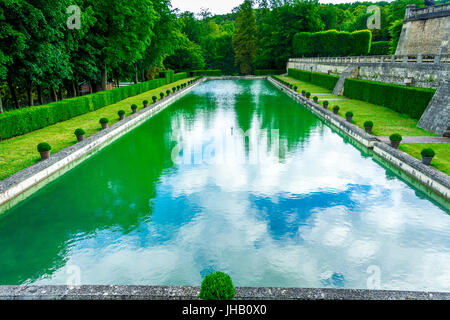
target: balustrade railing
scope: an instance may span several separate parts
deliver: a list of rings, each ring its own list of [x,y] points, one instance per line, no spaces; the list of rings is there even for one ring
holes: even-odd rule
[[[315,63],[319,62],[328,63],[341,63],[345,64],[364,63],[408,63],[415,64],[419,63],[426,64],[445,64],[450,63],[450,54],[420,54],[418,55],[385,55],[363,56],[332,57],[315,57],[297,58],[293,58],[289,59],[289,62],[302,62]]]

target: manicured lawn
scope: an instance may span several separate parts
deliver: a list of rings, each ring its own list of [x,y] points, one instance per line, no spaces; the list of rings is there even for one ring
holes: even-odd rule
[[[370,120],[374,123],[372,134],[379,136],[388,136],[394,133],[399,133],[403,136],[437,136],[437,135],[417,127],[418,120],[410,118],[408,115],[401,114],[388,108],[358,100],[351,100],[329,101],[329,109],[336,105],[340,107],[339,115],[345,117],[346,111],[352,111],[354,115],[353,119],[353,123],[362,128],[365,121]],[[315,95],[312,93],[330,92],[328,89],[305,83],[289,77],[281,77],[285,80],[297,85],[299,93],[303,90],[312,92],[311,98]],[[346,98],[342,96],[331,95],[318,96],[319,99]],[[322,105],[322,100],[318,103]]]
[[[152,96],[156,96],[160,99],[159,92],[165,92],[173,87],[194,78],[187,78],[182,80],[154,89],[133,97],[128,98],[117,103],[101,108],[97,110],[29,133],[0,142],[0,180],[4,179],[9,176],[39,161],[40,156],[36,148],[38,143],[43,142],[48,142],[52,147],[51,153],[55,153],[66,147],[73,145],[77,142],[74,132],[76,128],[83,128],[86,132],[85,138],[101,130],[101,126],[99,123],[100,118],[105,117],[109,119],[109,126],[120,120],[117,112],[122,109],[126,112],[126,116],[131,114],[131,104],[136,104],[139,110],[143,108],[142,100],[148,100],[151,104],[152,100]]]
[[[431,163],[431,166],[449,175],[450,175],[450,145],[445,143],[423,144],[418,144],[411,143],[407,144],[400,144],[399,149],[403,151],[420,160],[422,155],[420,155],[421,151],[425,148],[432,148],[436,154]]]

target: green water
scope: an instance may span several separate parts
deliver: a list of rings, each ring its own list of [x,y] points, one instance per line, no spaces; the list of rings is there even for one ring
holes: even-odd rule
[[[171,106],[19,204],[0,217],[0,284],[66,284],[78,279],[83,284],[199,285],[204,275],[216,270],[228,272],[237,286],[265,286],[367,288],[450,291],[450,219],[448,209],[439,206],[401,180],[332,130],[304,108],[266,81],[223,81],[204,82]]]

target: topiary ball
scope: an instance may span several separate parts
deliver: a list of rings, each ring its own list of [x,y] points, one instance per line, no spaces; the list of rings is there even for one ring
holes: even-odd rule
[[[108,123],[110,121],[106,118],[101,118],[99,121],[100,124]]]
[[[235,289],[230,276],[222,272],[215,272],[210,274],[206,275],[202,282],[200,291],[199,298],[203,300],[232,300],[235,296]]]
[[[424,157],[434,157],[435,155],[435,153],[433,149],[431,148],[426,148],[421,151],[421,155]]]
[[[74,132],[74,133],[76,136],[80,136],[85,134],[85,131],[81,128],[77,128]]]
[[[43,143],[39,143],[37,147],[38,152],[44,152],[52,150],[51,149],[51,145],[46,142],[41,142]]]

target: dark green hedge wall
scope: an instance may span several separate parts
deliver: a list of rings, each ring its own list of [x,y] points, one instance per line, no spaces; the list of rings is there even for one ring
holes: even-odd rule
[[[179,80],[187,78],[187,73],[185,72],[182,72],[174,74],[174,81],[171,82],[179,81]]]
[[[307,71],[296,69],[288,69],[288,76],[304,82],[309,82],[314,84],[328,89],[333,90],[339,78],[338,76],[330,75],[326,74]]]
[[[389,55],[390,53],[390,41],[380,41],[376,42],[372,42],[371,45],[370,51],[370,55]]]
[[[0,114],[0,139],[5,139],[27,133],[74,117],[103,107],[115,103],[119,101],[167,84],[169,80],[174,78],[173,72],[167,72],[165,77],[144,82],[133,85],[100,92],[83,96],[67,99],[41,106],[29,107]],[[185,74],[178,74],[178,78],[187,75]]]
[[[350,33],[348,32],[333,30],[324,31],[315,33],[305,32],[296,33],[293,39],[293,45],[294,55],[301,57],[302,56],[310,57],[313,56],[344,56],[353,55],[351,56],[365,55],[369,54],[372,35],[371,30],[361,30]]]
[[[198,76],[220,76],[222,75],[222,71],[218,69],[213,70],[211,69],[209,70],[195,70],[191,71],[191,74],[193,77]]]
[[[285,73],[287,71],[284,69],[261,69],[259,70],[255,70],[254,74],[257,76],[268,75],[277,75]]]
[[[354,79],[347,78],[345,81],[344,90],[344,95],[350,98],[364,101],[375,104],[384,106],[394,110],[400,113],[406,114],[415,119],[420,119],[424,111],[427,107],[436,90],[423,88],[411,87],[366,80]]]

